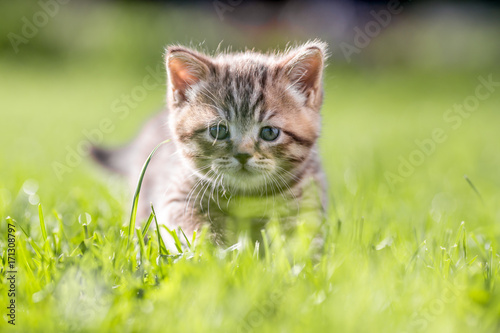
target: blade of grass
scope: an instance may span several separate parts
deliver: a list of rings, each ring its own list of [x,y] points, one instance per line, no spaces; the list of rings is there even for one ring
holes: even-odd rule
[[[147,232],[153,219],[154,215],[154,214],[155,213],[151,212],[149,217],[142,231],[142,233],[144,236]]]
[[[467,175],[464,175],[465,180],[466,180],[469,185],[478,196],[481,201],[482,202],[484,203],[483,199],[480,193],[473,183],[472,182]]]
[[[155,211],[153,206],[151,203],[151,208],[155,222],[156,228],[157,237],[158,241],[158,253],[161,257],[162,253],[162,249],[166,252],[163,252],[167,255],[169,255],[170,254],[166,247],[166,246],[160,234],[160,230],[158,224]]]
[[[88,228],[87,224],[83,224],[84,235],[85,239],[88,239],[90,237],[89,234]]]
[[[72,257],[76,255],[79,250],[81,250],[81,244],[78,244],[69,255],[69,257]]]
[[[253,257],[257,259],[258,261],[259,257],[259,254],[260,244],[258,240],[254,242],[256,243],[255,244],[253,253]]]
[[[454,254],[457,258],[458,261],[458,258],[460,250],[460,244],[464,228],[465,221],[462,221],[457,232],[457,233],[454,244],[456,244],[457,245],[454,250]]]
[[[462,244],[464,256],[464,259],[466,262],[467,258],[467,233],[465,225],[464,224],[463,231]]]
[[[179,227],[179,229],[181,232],[183,236],[186,241],[188,248],[191,249],[191,244],[187,237],[182,229],[182,228]]]
[[[171,140],[165,140],[157,145],[150,154],[144,164],[142,168],[136,189],[133,199],[132,207],[130,216],[130,220],[128,230],[128,235],[127,248],[129,247],[130,241],[133,236],[133,232],[135,229],[137,211],[138,201],[142,184],[146,170],[153,156],[159,147],[164,144]]]
[[[193,244],[194,247],[195,243],[195,242],[197,234],[197,230],[194,230],[193,233],[191,244]]]
[[[18,224],[15,225],[18,226],[24,234],[26,237],[29,244],[31,245],[37,256],[37,257],[42,258],[41,251],[40,247],[34,242],[24,228],[22,228],[22,226]],[[10,223],[14,223],[15,219],[14,221],[10,216],[5,219]]]
[[[27,246],[26,248],[21,244],[20,244],[18,252],[19,263],[23,263],[26,270],[31,281],[33,281],[37,284],[38,284],[38,280],[35,275],[29,262],[29,260],[33,262],[33,258],[29,255],[26,253],[27,249]],[[42,257],[41,256],[38,252],[37,255],[40,259]]]
[[[153,261],[151,260],[153,257],[153,242],[148,239],[148,241],[146,245],[147,246],[146,250],[148,261]]]
[[[46,227],[44,219],[43,212],[41,204],[39,204],[38,207],[39,217],[42,234],[44,242],[47,240],[47,234]]]
[[[141,266],[145,257],[147,257],[145,250],[144,238],[143,233],[142,233],[140,228],[136,228],[136,233],[138,238],[140,250],[140,258]]]
[[[171,235],[174,240],[175,246],[177,250],[181,253],[183,252],[182,250],[182,246],[177,234],[175,230],[171,230],[167,227],[165,225],[161,225],[161,227],[162,227]]]
[[[26,231],[21,225],[17,225],[28,239],[30,237],[28,233]],[[9,220],[10,222],[11,223],[15,222],[17,221],[13,220],[10,216],[6,218],[8,222]]]
[[[63,222],[61,217],[54,208],[52,212],[58,222],[59,228],[59,236],[61,240],[66,239],[67,239],[67,236],[64,231],[64,227]]]
[[[269,241],[267,237],[267,235],[264,229],[262,229],[261,232],[262,237],[263,241],[264,249],[264,254],[266,261],[266,262],[269,266],[271,260],[270,256],[270,252]]]
[[[35,252],[35,254],[38,256],[36,257],[42,258],[42,253],[40,247],[32,240],[34,239],[28,238],[28,242],[32,247]]]

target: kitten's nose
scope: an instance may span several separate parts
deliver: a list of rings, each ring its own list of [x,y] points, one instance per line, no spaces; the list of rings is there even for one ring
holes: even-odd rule
[[[246,163],[251,157],[253,155],[251,155],[247,153],[238,153],[233,156],[242,164],[242,165]]]

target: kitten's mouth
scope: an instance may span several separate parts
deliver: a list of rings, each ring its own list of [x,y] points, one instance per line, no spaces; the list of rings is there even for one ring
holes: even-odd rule
[[[248,165],[249,164],[243,164],[245,165],[240,165],[240,166],[234,173],[237,175],[244,175],[250,177],[257,177],[262,175],[266,171],[262,168]]]
[[[271,185],[268,174],[271,172],[262,167],[249,165],[243,165],[239,164],[230,168],[219,169],[218,173],[223,175],[221,184],[222,184],[233,191],[249,194],[250,193],[260,193]]]
[[[248,166],[242,165],[235,173],[238,175],[251,176],[255,176],[256,174],[256,172],[251,170]]]
[[[240,164],[232,167],[220,168],[217,169],[217,173],[221,173],[225,175],[224,178],[227,181],[236,185],[254,186],[258,186],[263,180],[262,180],[267,171],[260,167],[253,166],[246,164]]]
[[[238,182],[251,182],[255,181],[261,176],[261,172],[247,165],[241,165],[239,166],[231,169],[227,171],[227,175],[235,181]]]
[[[251,171],[247,165],[241,165],[239,170],[240,172],[251,173]]]

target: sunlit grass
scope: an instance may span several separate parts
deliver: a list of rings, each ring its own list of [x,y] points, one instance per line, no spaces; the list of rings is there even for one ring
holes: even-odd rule
[[[309,256],[308,229],[299,227],[297,233],[285,239],[278,225],[272,224],[263,233],[263,242],[258,245],[242,235],[238,247],[216,248],[207,241],[186,240],[190,246],[182,246],[183,233],[170,230],[180,254],[167,253],[154,213],[148,220],[130,224],[130,208],[134,192],[118,179],[93,167],[87,158],[59,181],[50,164],[65,159],[67,146],[74,147],[82,138],[81,129],[94,127],[109,111],[109,104],[140,81],[142,77],[111,77],[99,83],[92,100],[86,101],[96,73],[83,70],[68,74],[52,74],[48,71],[8,70],[11,86],[0,80],[0,99],[13,111],[6,116],[9,122],[0,134],[3,144],[0,159],[0,235],[6,235],[7,220],[17,225],[17,331],[75,332],[114,331],[298,332],[313,331],[363,332],[412,331],[453,332],[493,332],[498,329],[500,308],[499,275],[500,195],[498,110],[500,91],[484,102],[458,130],[449,132],[449,137],[413,174],[391,189],[383,173],[397,170],[399,155],[408,156],[415,148],[414,139],[424,139],[435,127],[445,127],[441,116],[446,109],[473,93],[479,73],[443,73],[438,83],[427,74],[393,68],[383,72],[357,72],[331,68],[327,74],[321,150],[330,183],[331,202],[325,248],[320,258]],[[144,118],[163,102],[163,91],[153,92],[122,122],[115,122],[116,130],[103,139],[107,142],[118,142],[131,136]],[[6,236],[0,237],[0,270],[6,272]],[[15,93],[22,82],[30,98],[25,100]],[[1,307],[8,301],[5,283],[0,286]],[[60,96],[68,81],[74,89],[70,97]],[[11,328],[2,321],[1,330]],[[39,88],[44,81],[49,88]]]

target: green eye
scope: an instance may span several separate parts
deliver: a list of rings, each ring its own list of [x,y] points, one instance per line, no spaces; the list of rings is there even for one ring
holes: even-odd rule
[[[261,129],[260,136],[261,138],[266,141],[273,141],[277,139],[280,133],[280,131],[278,128],[270,127],[264,127]]]
[[[219,140],[223,140],[229,137],[229,132],[228,128],[224,125],[217,125],[209,127],[209,131],[210,135],[215,139]]]

